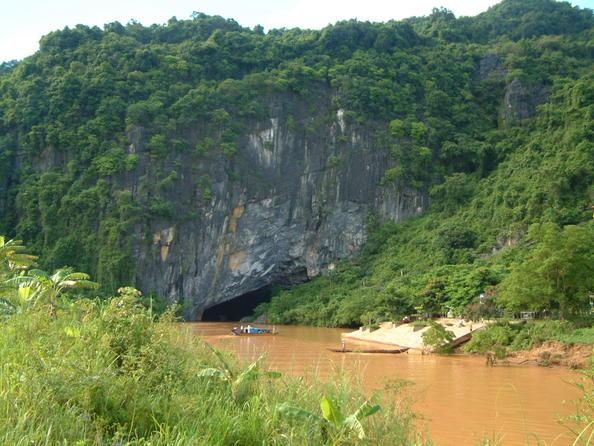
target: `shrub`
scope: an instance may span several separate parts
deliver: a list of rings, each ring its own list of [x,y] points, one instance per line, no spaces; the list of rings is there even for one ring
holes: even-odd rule
[[[551,320],[549,321],[534,321],[521,326],[517,331],[513,340],[510,346],[512,350],[527,350],[539,345],[548,340],[555,339],[571,330],[571,324],[566,321],[559,321]]]
[[[501,357],[505,355],[506,347],[509,346],[514,336],[512,327],[506,323],[493,325],[484,330],[473,333],[471,340],[465,345],[464,350],[472,353],[485,354],[490,351],[495,351],[498,357]]]
[[[436,350],[436,351],[443,352],[447,345],[449,343],[455,338],[455,334],[451,331],[446,329],[443,325],[433,321],[429,322],[430,327],[422,334],[422,338],[425,345],[430,347]]]

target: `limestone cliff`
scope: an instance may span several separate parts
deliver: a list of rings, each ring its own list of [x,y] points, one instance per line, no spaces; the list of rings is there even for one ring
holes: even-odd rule
[[[501,119],[503,127],[509,127],[520,124],[525,120],[535,115],[537,106],[545,103],[550,95],[550,88],[544,85],[534,85],[526,86],[519,78],[515,78],[507,85],[504,99],[504,103],[501,112]]]
[[[380,186],[382,176],[391,163],[388,151],[368,127],[364,128],[348,123],[341,109],[328,116],[328,109],[287,111],[288,103],[279,99],[270,103],[270,116],[260,122],[253,122],[238,143],[237,151],[231,158],[218,153],[198,162],[190,157],[183,158],[176,167],[178,178],[167,199],[174,203],[175,215],[146,223],[148,227],[139,227],[135,243],[137,286],[183,304],[188,318],[198,319],[206,308],[271,284],[285,285],[302,282],[319,274],[333,262],[357,255],[366,239],[368,218],[371,214],[382,220],[400,220],[422,213],[426,205],[426,197],[418,191],[392,185]],[[137,129],[129,136],[133,142],[131,149],[143,156],[143,132]],[[204,186],[205,171],[210,184]],[[146,156],[145,169],[151,166]],[[140,187],[132,181],[132,189]]]

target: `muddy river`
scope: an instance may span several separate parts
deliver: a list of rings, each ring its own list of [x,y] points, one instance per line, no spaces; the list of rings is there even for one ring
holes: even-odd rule
[[[230,335],[231,323],[192,323],[193,332],[223,348],[234,351],[241,357],[249,360],[265,354],[270,367],[289,374],[301,375],[314,372],[325,378],[338,369],[345,368],[357,376],[366,390],[381,389],[388,381],[407,380],[413,383],[408,388],[413,400],[413,410],[420,415],[419,428],[426,433],[436,445],[477,445],[485,438],[498,445],[570,445],[571,439],[568,429],[559,423],[559,419],[575,411],[574,402],[581,394],[572,383],[579,380],[579,374],[570,370],[529,366],[506,366],[486,367],[484,357],[423,355],[414,351],[402,354],[370,354],[336,353],[328,351],[328,347],[340,347],[341,329],[306,327],[280,326],[278,336],[256,337],[238,337]]]

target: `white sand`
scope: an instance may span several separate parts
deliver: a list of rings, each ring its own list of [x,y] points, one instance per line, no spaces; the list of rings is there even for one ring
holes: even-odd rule
[[[425,349],[422,338],[422,334],[430,327],[425,327],[416,331],[411,323],[400,324],[395,326],[392,322],[382,323],[379,329],[372,331],[361,328],[356,331],[342,334],[343,340],[372,342],[415,349]],[[441,324],[448,330],[453,332],[456,339],[467,334],[471,331],[475,331],[485,326],[484,322],[467,322],[459,319],[443,318],[435,321]]]

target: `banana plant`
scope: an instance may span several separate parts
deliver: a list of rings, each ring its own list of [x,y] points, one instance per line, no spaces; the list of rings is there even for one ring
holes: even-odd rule
[[[22,289],[13,283],[13,278],[22,275],[25,270],[35,265],[36,256],[26,253],[26,248],[20,240],[8,240],[3,236],[0,235],[0,315],[8,316],[15,313],[24,307],[24,304],[29,300],[31,290],[27,288]]]
[[[364,402],[357,410],[348,416],[344,416],[340,408],[332,398],[323,395],[320,401],[321,415],[316,414],[305,409],[291,405],[286,402],[276,407],[278,412],[287,417],[303,419],[315,423],[321,427],[322,437],[326,444],[338,445],[344,439],[354,433],[360,441],[367,437],[360,419],[373,415],[381,409],[380,405],[370,403],[369,400]]]
[[[4,236],[0,235],[0,279],[6,278],[5,276],[14,271],[28,268],[35,265],[36,256],[23,252],[27,249],[22,243],[22,241],[12,239],[7,241]]]
[[[30,307],[39,303],[44,304],[48,304],[54,309],[58,298],[66,289],[88,289],[97,288],[98,284],[89,280],[89,275],[85,273],[75,272],[70,268],[57,269],[52,275],[44,271],[37,269],[31,269],[4,281],[4,285],[11,286],[16,292],[6,299],[11,304],[17,309],[22,309]]]
[[[238,372],[234,371],[232,367],[226,360],[222,352],[211,346],[206,344],[211,350],[220,362],[221,366],[217,368],[206,368],[199,371],[198,376],[200,377],[213,378],[228,384],[231,390],[232,395],[236,402],[241,402],[244,400],[248,393],[250,385],[261,375],[260,366],[265,357],[261,356],[246,368]],[[264,374],[270,378],[278,378],[281,376],[280,372],[273,371],[269,371]]]

